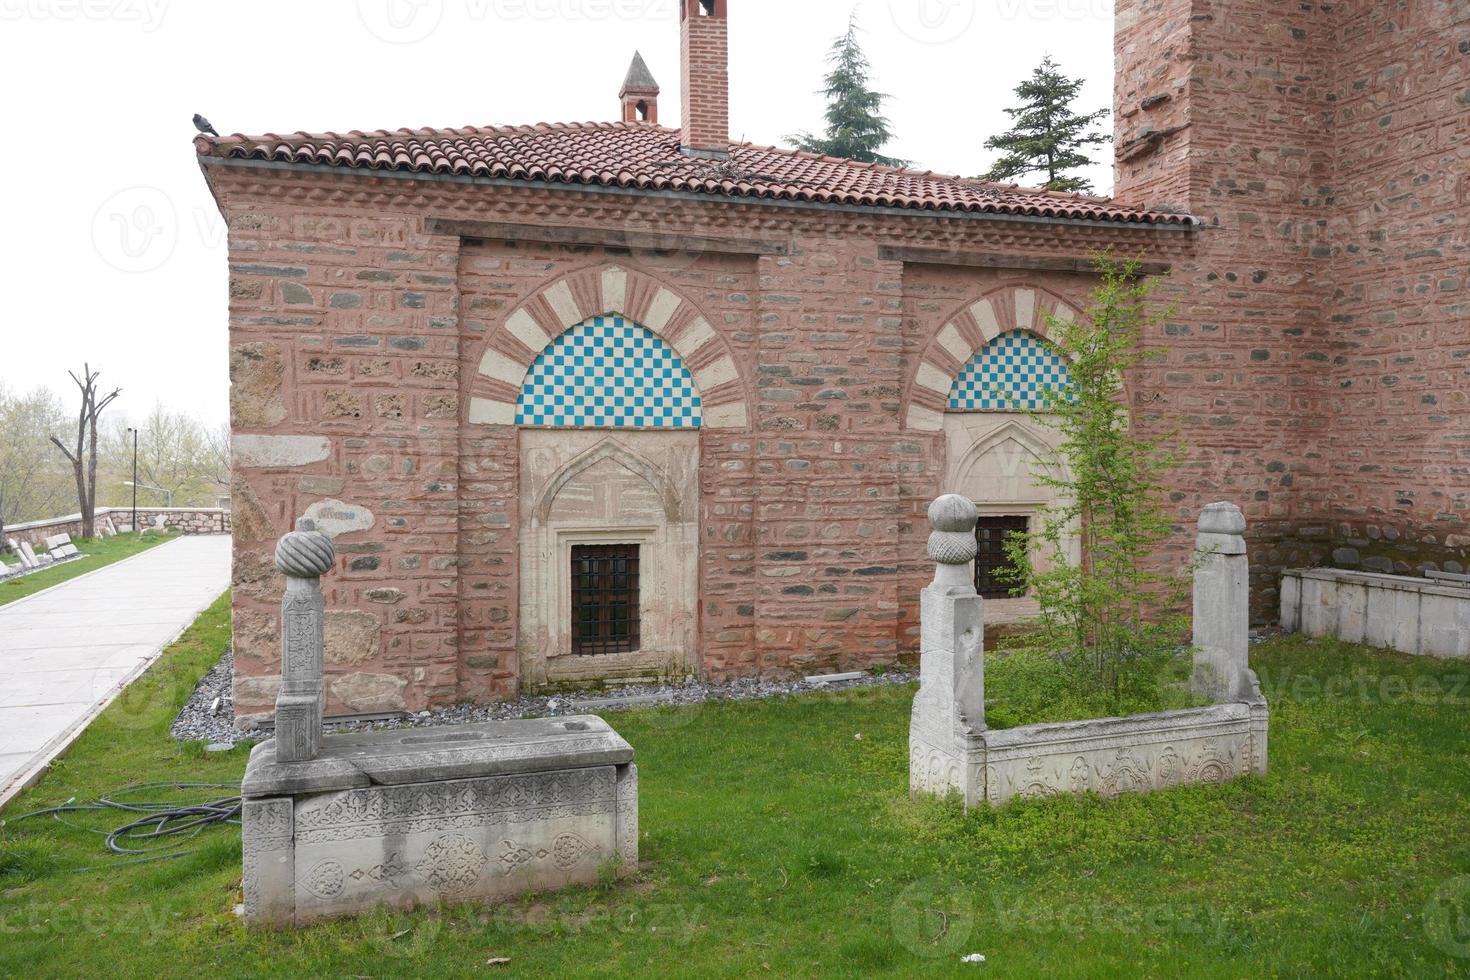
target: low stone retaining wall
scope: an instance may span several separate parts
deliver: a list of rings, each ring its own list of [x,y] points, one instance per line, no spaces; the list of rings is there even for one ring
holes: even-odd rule
[[[1312,636],[1332,636],[1345,641],[1395,649],[1403,653],[1470,659],[1470,587],[1447,585],[1415,577],[1321,568],[1289,570],[1282,575],[1280,619],[1283,629]]]
[[[177,508],[140,507],[137,511],[139,525],[145,530],[151,527],[161,527],[179,531],[185,534],[225,534],[231,532],[231,511],[219,508]],[[43,546],[46,538],[63,533],[78,537],[81,532],[81,517],[79,513],[46,520],[9,525],[4,528],[4,538],[27,542],[33,547]],[[132,508],[97,508],[95,516],[99,522],[105,517],[110,519],[114,528],[119,531],[129,530],[132,518]]]

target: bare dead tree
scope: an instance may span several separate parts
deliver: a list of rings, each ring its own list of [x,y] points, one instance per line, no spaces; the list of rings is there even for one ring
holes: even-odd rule
[[[54,436],[50,439],[72,464],[76,482],[82,526],[81,533],[83,537],[95,537],[94,520],[95,508],[98,434],[97,422],[105,408],[121,394],[120,387],[100,398],[96,382],[101,372],[92,372],[89,365],[84,363],[84,373],[80,378],[73,372],[68,372],[81,393],[75,451],[70,449]]]

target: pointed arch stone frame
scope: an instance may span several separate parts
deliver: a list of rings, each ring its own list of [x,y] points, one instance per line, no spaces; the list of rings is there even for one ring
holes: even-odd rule
[[[517,403],[526,375],[537,356],[555,339],[575,325],[595,316],[619,315],[649,330],[670,346],[690,372],[701,401],[701,429],[748,429],[752,415],[748,402],[749,387],[727,342],[712,326],[700,307],[673,287],[644,272],[614,263],[603,263],[564,274],[544,284],[488,332],[475,376],[470,383],[467,418],[470,424],[515,425]]]
[[[960,307],[938,330],[924,349],[909,382],[904,403],[904,425],[911,430],[937,432],[941,430],[953,382],[970,358],[996,337],[1013,330],[1024,330],[1044,339],[1049,337],[1047,314],[1064,319],[1083,315],[1070,301],[1044,287],[1030,283],[1011,283],[993,289]]]
[[[612,459],[644,479],[658,495],[666,518],[671,524],[685,521],[684,506],[679,499],[677,490],[657,467],[619,442],[613,435],[609,435],[590,449],[569,460],[555,475],[539,498],[533,512],[536,519],[543,522],[549,519],[557,496],[565,486],[581,473],[605,459]]]
[[[660,468],[615,431],[531,429],[542,440],[573,432],[595,442],[563,460],[525,507],[520,526],[519,585],[518,670],[524,691],[540,690],[550,683],[586,682],[632,676],[655,676],[681,680],[698,675],[698,565],[697,476],[689,494],[681,494],[677,477]],[[571,547],[580,544],[634,544],[642,549],[641,614],[644,644],[634,651],[589,655],[572,654],[570,634],[572,619],[570,564]],[[608,459],[648,484],[658,499],[659,516],[593,525],[581,520],[557,521],[553,514],[559,494],[587,470]],[[636,436],[697,440],[697,430],[637,430]]]

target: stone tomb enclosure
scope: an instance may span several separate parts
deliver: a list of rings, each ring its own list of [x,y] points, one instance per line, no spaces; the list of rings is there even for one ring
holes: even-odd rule
[[[1233,504],[1211,504],[1200,517],[1195,580],[1195,690],[1216,703],[1192,709],[988,730],[984,720],[984,600],[975,593],[968,564],[974,557],[975,506],[965,497],[946,495],[931,505],[929,557],[937,563],[935,579],[921,594],[921,676],[910,719],[910,792],[962,796],[966,806],[998,805],[1012,798],[1093,791],[1105,796],[1199,782],[1216,783],[1249,773],[1266,773],[1268,706],[1247,663],[1248,596],[1243,516]]]
[[[385,906],[404,907],[443,900],[500,899],[525,891],[594,883],[607,865],[624,874],[638,865],[637,776],[632,747],[602,719],[589,715],[322,737],[324,612],[318,577],[334,565],[332,541],[305,518],[277,546],[276,565],[289,579],[282,605],[282,682],[277,703],[277,735],[253,749],[242,786],[244,912],[249,922],[288,925]]]

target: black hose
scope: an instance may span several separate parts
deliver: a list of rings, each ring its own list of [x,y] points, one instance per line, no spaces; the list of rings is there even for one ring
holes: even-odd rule
[[[184,846],[207,829],[218,824],[240,824],[241,802],[237,784],[150,782],[127,785],[89,803],[77,804],[74,798],[63,804],[26,813],[5,822],[13,824],[31,818],[46,816],[72,829],[102,835],[109,851],[118,855],[133,856],[132,860],[82,868],[63,869],[67,871],[89,871],[149,862],[184,856],[195,851]],[[111,830],[97,830],[72,823],[62,817],[65,813],[114,811],[141,815]],[[234,789],[234,795],[183,803],[172,800],[138,800],[129,798],[138,793],[158,789],[181,791],[216,789]]]

